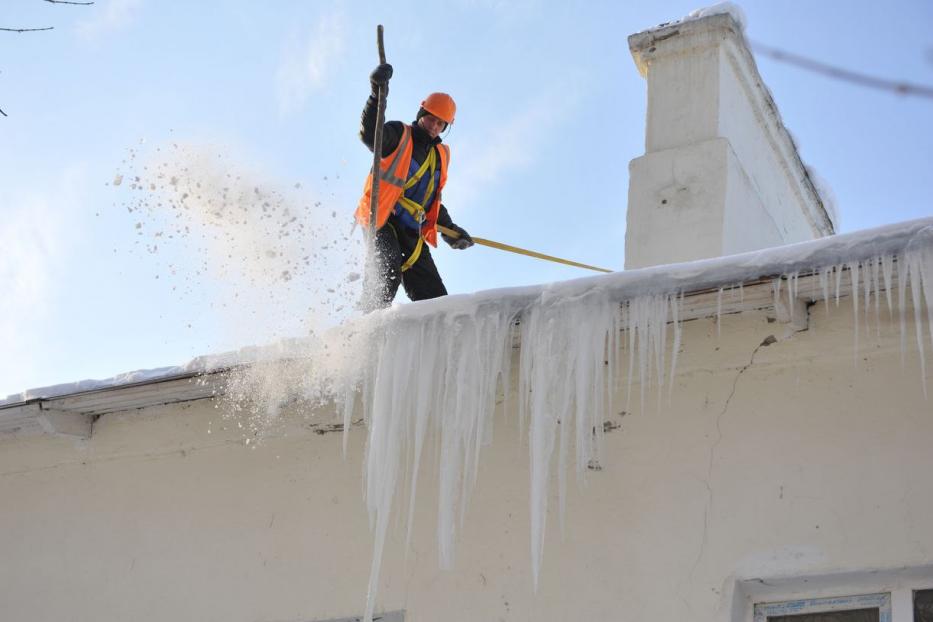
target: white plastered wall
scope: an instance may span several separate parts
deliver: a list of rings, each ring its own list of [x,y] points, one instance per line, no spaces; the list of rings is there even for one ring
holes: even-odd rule
[[[810,309],[810,329],[771,345],[759,346],[769,334],[781,338],[786,327],[755,313],[723,317],[720,337],[714,319],[687,322],[671,402],[650,396],[643,408],[637,396],[611,419],[622,427],[607,433],[602,470],[588,472],[585,486],[569,481],[565,531],[561,534],[553,486],[539,593],[530,587],[528,448],[519,440],[515,412],[498,413],[493,444],[482,452],[478,482],[463,525],[455,568],[438,570],[434,528],[435,477],[425,464],[411,552],[404,556],[404,526],[392,530],[380,583],[379,610],[407,610],[406,621],[543,620],[748,620],[754,598],[770,600],[778,592],[757,593],[748,586],[785,582],[782,595],[808,593],[804,577],[823,577],[812,590],[839,596],[858,579],[865,592],[885,590],[888,580],[875,569],[914,568],[916,584],[932,587],[933,535],[932,531],[933,412],[923,396],[913,339],[902,368],[899,331],[883,311],[880,340],[873,319],[854,357],[851,300],[827,314],[821,304]],[[45,436],[0,440],[0,619],[56,621],[139,620],[310,621],[362,613],[373,545],[360,489],[364,429],[353,428],[347,459],[342,458],[340,434],[314,434],[308,425],[331,419],[333,413],[287,413],[262,443],[245,445],[242,431],[209,401],[106,415],[96,422],[90,440],[77,442]]]

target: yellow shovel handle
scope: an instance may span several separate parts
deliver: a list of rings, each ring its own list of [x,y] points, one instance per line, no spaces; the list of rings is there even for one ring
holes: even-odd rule
[[[597,271],[607,273],[614,272],[610,270],[556,257],[490,240],[472,236],[472,240],[477,244],[532,257],[562,264]],[[455,239],[459,238],[460,234],[453,230],[437,224],[437,230],[446,235]]]

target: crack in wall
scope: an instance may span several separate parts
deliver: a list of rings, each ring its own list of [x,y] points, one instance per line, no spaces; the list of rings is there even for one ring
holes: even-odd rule
[[[315,423],[307,425],[316,435],[324,435],[329,433],[340,432],[344,431],[344,423]],[[362,426],[364,422],[363,419],[358,419],[351,421],[351,427]]]
[[[710,483],[712,476],[712,471],[715,460],[715,452],[723,437],[721,426],[721,420],[726,413],[736,392],[739,379],[753,364],[755,357],[760,349],[775,343],[779,341],[773,335],[769,335],[754,349],[747,364],[740,368],[733,380],[731,391],[724,403],[722,410],[717,416],[715,422],[717,437],[710,447],[706,478],[704,484],[707,490],[707,502],[704,510],[703,525],[703,535],[697,555],[687,579],[692,578],[705,551],[708,533],[708,521],[713,499],[713,492]]]

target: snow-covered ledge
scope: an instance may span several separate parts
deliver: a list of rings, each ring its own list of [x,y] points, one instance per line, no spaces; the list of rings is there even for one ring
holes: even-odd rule
[[[730,14],[722,13],[687,19],[629,36],[629,45],[639,71],[647,80],[646,154],[631,161],[625,253],[626,269],[734,254],[822,237],[834,233],[834,224],[760,76],[739,22]]]

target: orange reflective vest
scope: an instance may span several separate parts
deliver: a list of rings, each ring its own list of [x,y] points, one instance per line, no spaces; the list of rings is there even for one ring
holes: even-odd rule
[[[377,228],[383,227],[403,193],[403,188],[408,176],[413,150],[411,126],[405,124],[403,128],[403,133],[395,150],[380,161],[380,178],[377,211]],[[441,199],[441,192],[446,182],[449,157],[449,146],[439,143],[438,153],[440,157],[440,179],[433,203],[425,211],[425,218],[421,228],[422,238],[433,246],[437,247],[437,221]],[[370,222],[372,179],[371,171],[365,183],[363,195],[360,200],[355,215],[357,222],[367,228]]]

